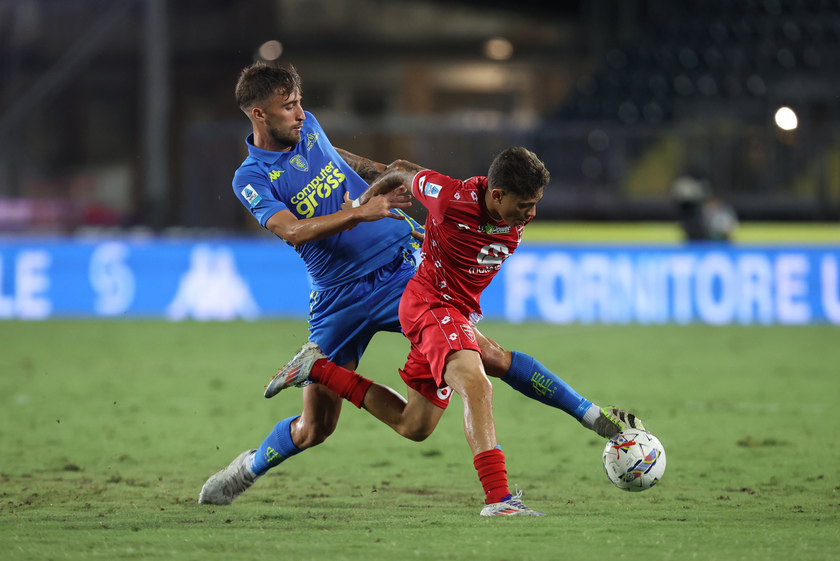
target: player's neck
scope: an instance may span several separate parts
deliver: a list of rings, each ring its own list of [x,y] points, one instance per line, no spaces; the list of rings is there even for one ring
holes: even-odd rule
[[[291,146],[277,142],[271,135],[259,130],[255,127],[253,130],[254,141],[253,139],[254,146],[263,150],[275,152],[287,152],[292,150],[293,146]]]
[[[484,205],[487,212],[490,217],[494,222],[498,223],[502,223],[502,218],[498,211],[494,208],[496,204],[492,197],[491,191],[489,188],[485,191],[484,200]]]

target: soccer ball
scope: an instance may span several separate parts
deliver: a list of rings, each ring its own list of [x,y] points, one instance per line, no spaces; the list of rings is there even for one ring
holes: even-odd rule
[[[619,488],[628,491],[636,492],[643,491],[652,487],[658,483],[664,473],[666,465],[666,455],[663,446],[655,436],[646,430],[632,429],[627,429],[613,436],[605,447],[602,458],[603,466],[609,480]]]

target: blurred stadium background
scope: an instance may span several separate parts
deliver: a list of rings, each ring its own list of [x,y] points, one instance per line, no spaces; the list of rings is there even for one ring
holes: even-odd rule
[[[0,0],[0,250],[0,317],[12,317],[23,284],[31,294],[80,284],[78,291],[114,297],[103,307],[116,316],[138,281],[121,271],[132,248],[113,244],[92,249],[81,255],[81,281],[38,276],[51,266],[58,272],[66,249],[29,255],[28,235],[70,235],[75,239],[109,239],[127,234],[163,238],[221,237],[270,240],[280,254],[285,249],[261,229],[231,194],[231,176],[245,156],[244,139],[251,127],[232,99],[238,71],[255,60],[297,66],[304,80],[304,107],[316,114],[335,145],[386,163],[401,157],[461,178],[483,173],[496,152],[511,143],[529,146],[545,161],[553,176],[536,221],[685,223],[687,233],[701,202],[718,201],[730,206],[742,223],[774,221],[835,225],[840,218],[840,49],[840,2],[833,0],[583,0],[573,2],[425,0]],[[835,309],[838,251],[804,257],[794,266],[780,265],[774,257],[746,272],[736,261],[709,271],[711,300],[726,299],[726,266],[745,276],[773,278],[762,285],[770,298],[798,275],[822,275],[806,281]],[[237,253],[204,248],[187,256],[207,270],[242,262]],[[163,267],[187,269],[181,254]],[[246,302],[235,315],[248,318],[253,307]]]
[[[242,159],[248,124],[231,97],[238,70],[258,58],[297,65],[304,79],[306,108],[318,115],[335,144],[385,162],[402,157],[464,177],[482,173],[495,151],[514,142],[532,147],[547,163],[555,183],[541,208],[544,217],[598,220],[674,220],[678,215],[671,196],[675,179],[688,175],[707,181],[714,193],[732,204],[742,220],[837,220],[840,215],[840,103],[840,3],[834,0],[583,0],[575,2],[424,0],[9,0],[0,2],[0,230],[70,232],[85,226],[195,227],[239,231],[253,226],[230,196],[230,176]],[[796,129],[782,130],[774,118],[780,107],[790,107],[799,119]]]

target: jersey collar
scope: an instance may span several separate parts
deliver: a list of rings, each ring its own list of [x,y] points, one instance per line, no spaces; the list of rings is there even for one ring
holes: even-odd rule
[[[246,144],[248,149],[249,155],[253,158],[268,164],[275,164],[281,160],[285,156],[287,156],[296,150],[293,149],[287,152],[278,152],[262,149],[254,145],[254,134],[250,133],[246,139]]]

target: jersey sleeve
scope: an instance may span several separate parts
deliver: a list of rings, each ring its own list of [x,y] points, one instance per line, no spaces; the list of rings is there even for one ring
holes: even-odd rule
[[[234,177],[232,186],[235,194],[240,201],[251,213],[257,219],[261,226],[265,227],[267,221],[271,216],[280,211],[288,208],[284,203],[277,199],[264,176],[249,170],[240,169]]]
[[[424,170],[417,173],[412,182],[412,194],[429,212],[439,223],[443,220],[448,206],[453,196],[462,186],[463,182],[449,177],[432,170]]]

